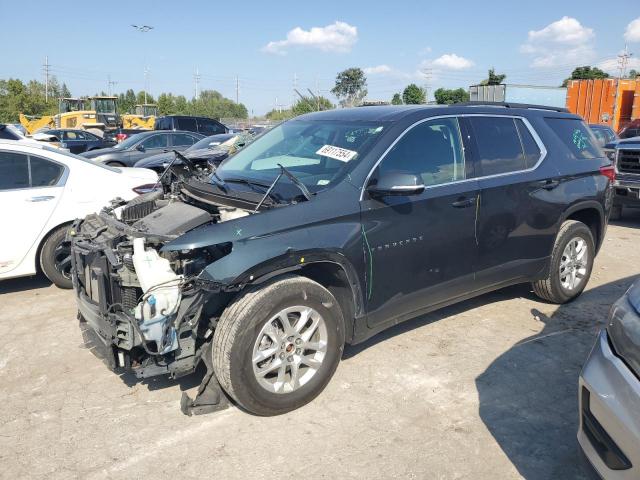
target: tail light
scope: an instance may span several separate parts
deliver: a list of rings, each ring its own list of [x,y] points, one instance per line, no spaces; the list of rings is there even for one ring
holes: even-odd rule
[[[157,184],[159,183],[154,183],[152,184],[145,184],[137,186],[132,189],[135,193],[139,194],[143,194],[148,193],[161,188],[161,186]]]
[[[127,134],[123,133],[117,133],[115,137],[117,142],[119,143],[126,139],[128,136]]]
[[[600,174],[609,178],[612,183],[615,180],[616,176],[615,167],[612,165],[606,165],[608,166],[604,166],[600,167]]]

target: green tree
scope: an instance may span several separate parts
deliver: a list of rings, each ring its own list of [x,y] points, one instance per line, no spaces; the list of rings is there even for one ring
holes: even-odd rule
[[[60,96],[62,98],[71,98],[72,95],[66,84],[67,83],[63,83],[61,87]]]
[[[439,88],[434,92],[434,96],[438,104],[452,104],[464,102],[469,101],[469,95],[467,91],[462,88],[452,89]]]
[[[355,67],[344,70],[337,75],[334,88],[331,91],[339,100],[342,107],[352,107],[360,104],[367,94],[367,84],[366,77],[362,69]]]
[[[634,79],[638,76],[640,76],[640,71],[634,70],[636,69],[631,69],[629,72],[629,78]]]
[[[292,109],[292,116],[296,116],[311,112],[318,111],[329,110],[336,107],[326,98],[322,96],[317,96],[315,100],[313,97],[306,97],[306,96],[299,100],[293,105]]]
[[[144,104],[145,102],[145,94],[144,90],[142,90],[138,92],[136,96],[136,100],[135,104]],[[146,97],[146,103],[150,104],[155,103],[155,101],[153,97],[150,93],[147,92]]]
[[[490,68],[488,72],[488,78],[480,82],[480,85],[498,85],[503,83],[506,78],[506,74],[496,74],[494,68]]]
[[[569,80],[588,79],[600,79],[609,78],[609,74],[597,67],[586,66],[582,66],[574,69],[570,77],[563,81],[562,86],[567,87]]]
[[[405,88],[402,94],[402,97],[404,104],[424,104],[426,101],[426,95],[424,89],[423,89],[412,83]]]
[[[395,93],[392,98],[391,103],[393,105],[402,105],[403,103],[402,97],[400,93]]]

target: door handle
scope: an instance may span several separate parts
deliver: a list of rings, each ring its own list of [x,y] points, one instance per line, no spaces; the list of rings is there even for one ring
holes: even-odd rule
[[[51,200],[55,198],[54,196],[37,196],[26,199],[26,201],[31,202],[42,202]]]
[[[546,180],[538,183],[538,186],[541,188],[549,191],[554,189],[560,185],[560,181],[558,180]]]
[[[460,197],[455,201],[451,204],[454,208],[464,208],[469,207],[475,205],[476,201],[476,197],[472,197],[468,198],[463,196],[464,197]]]

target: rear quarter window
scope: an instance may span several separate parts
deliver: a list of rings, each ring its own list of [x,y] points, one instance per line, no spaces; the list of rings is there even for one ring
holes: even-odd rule
[[[604,153],[601,148],[598,141],[592,132],[582,120],[570,118],[545,118],[547,124],[554,132],[559,139],[567,148],[572,158],[577,159],[591,159],[604,157]]]

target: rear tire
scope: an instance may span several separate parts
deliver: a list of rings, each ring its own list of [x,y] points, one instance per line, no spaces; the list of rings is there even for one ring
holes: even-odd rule
[[[565,303],[574,299],[583,291],[590,277],[595,255],[595,244],[591,231],[584,223],[573,220],[568,220],[563,223],[556,238],[550,261],[549,273],[546,279],[537,281],[532,283],[533,290],[537,296],[547,301],[558,304]]]
[[[343,317],[339,305],[331,293],[315,281],[300,276],[285,276],[259,286],[250,287],[225,309],[216,327],[213,340],[213,367],[218,380],[225,391],[243,408],[257,415],[268,416],[281,414],[298,408],[314,399],[325,387],[334,373],[341,358],[345,338]]]
[[[64,289],[68,289],[72,288],[71,270],[71,256],[70,243],[65,241],[66,236],[69,226],[63,226],[53,231],[45,241],[40,252],[40,262],[41,268],[46,277],[57,286]]]

